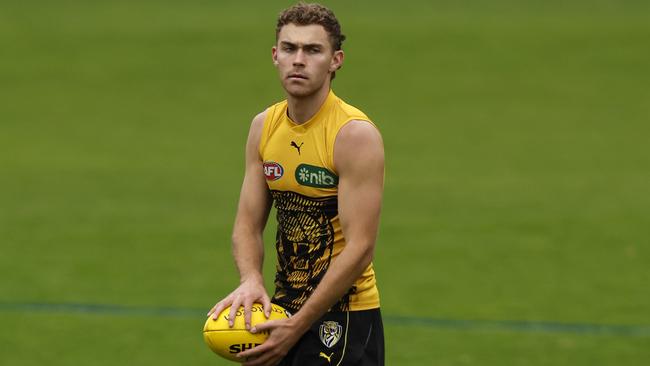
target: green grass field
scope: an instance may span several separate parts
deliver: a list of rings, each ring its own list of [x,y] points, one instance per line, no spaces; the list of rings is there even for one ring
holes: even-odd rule
[[[630,0],[497,2],[453,2],[325,1],[337,12],[346,35],[346,62],[333,85],[337,94],[368,113],[383,131],[387,156],[385,201],[375,263],[386,319],[387,365],[573,366],[650,364],[650,51],[650,3]],[[269,58],[277,13],[292,2],[177,1],[8,1],[0,7],[0,364],[16,366],[44,365],[228,365],[205,348],[201,334],[204,313],[239,280],[230,256],[229,240],[243,169],[243,146],[251,117],[284,96]],[[273,267],[273,225],[268,226],[266,275],[270,286]],[[108,305],[141,311],[83,311],[68,304]],[[155,313],[158,308],[177,309],[169,313]]]

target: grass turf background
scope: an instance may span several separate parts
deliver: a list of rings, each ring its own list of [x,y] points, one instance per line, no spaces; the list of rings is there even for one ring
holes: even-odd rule
[[[444,319],[522,320],[600,324],[650,324],[649,255],[650,159],[650,70],[650,5],[640,1],[425,2],[330,2],[348,34],[346,62],[333,85],[337,94],[368,113],[383,131],[387,155],[385,203],[375,262],[385,314]],[[243,145],[251,117],[283,95],[269,58],[276,13],[291,3],[190,1],[86,2],[9,1],[0,6],[0,297],[0,302],[91,303],[208,308],[238,282],[229,251],[229,235],[243,171]],[[203,318],[44,313],[0,311],[0,363],[9,365],[226,364],[206,350],[199,335]],[[386,322],[387,358],[389,365],[644,365],[650,360],[650,337],[437,328]],[[274,257],[270,253],[264,270],[271,285]],[[266,247],[272,253],[272,224]]]

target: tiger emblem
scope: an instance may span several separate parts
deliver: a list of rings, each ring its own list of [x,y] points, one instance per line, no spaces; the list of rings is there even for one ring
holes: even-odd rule
[[[320,326],[319,330],[319,335],[321,340],[323,344],[329,348],[333,347],[340,339],[342,335],[342,326],[334,321],[324,321]]]

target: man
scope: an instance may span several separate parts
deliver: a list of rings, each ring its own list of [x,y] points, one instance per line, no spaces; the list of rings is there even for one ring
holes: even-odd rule
[[[233,234],[233,255],[240,273],[240,285],[210,310],[214,319],[226,307],[231,306],[230,319],[240,306],[244,306],[246,327],[252,332],[271,331],[270,336],[264,344],[239,354],[246,366],[297,365],[384,365],[383,327],[379,310],[379,300],[372,263],[382,198],[384,165],[383,143],[379,132],[364,113],[340,100],[330,89],[331,81],[345,59],[341,46],[344,39],[337,19],[330,10],[317,4],[299,3],[280,14],[276,30],[276,44],[272,49],[272,59],[278,71],[287,99],[268,108],[253,119],[246,147],[246,167]],[[263,285],[262,268],[264,250],[262,236],[272,203],[276,206],[278,226],[276,245],[278,260],[274,297],[270,299]],[[271,301],[288,309],[293,315],[290,319],[270,321],[250,329],[250,309],[254,302],[262,303],[268,318]]]

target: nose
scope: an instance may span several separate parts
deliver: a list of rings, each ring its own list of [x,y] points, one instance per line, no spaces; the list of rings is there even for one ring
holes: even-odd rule
[[[305,57],[304,53],[302,49],[298,49],[295,55],[295,57],[293,61],[293,66],[304,66],[305,64]]]

